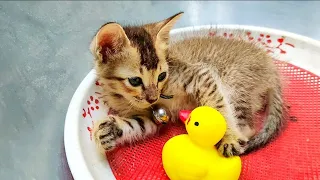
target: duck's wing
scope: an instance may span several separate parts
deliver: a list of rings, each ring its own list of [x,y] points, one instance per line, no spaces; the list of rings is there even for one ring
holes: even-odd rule
[[[179,176],[179,179],[188,180],[194,180],[203,179],[206,175],[207,177],[208,172],[208,168],[202,165],[198,165],[194,163],[186,163],[185,162],[184,167],[180,167],[180,169],[184,169],[182,171],[178,171],[177,176]]]

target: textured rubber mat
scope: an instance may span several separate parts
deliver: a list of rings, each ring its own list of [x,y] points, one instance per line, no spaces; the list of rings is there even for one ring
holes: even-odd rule
[[[283,132],[273,141],[264,148],[245,156],[241,156],[243,167],[240,179],[243,180],[291,180],[295,179],[300,180],[316,180],[320,179],[320,84],[320,78],[296,66],[282,62],[277,61],[277,65],[284,77],[285,81],[285,88],[284,92],[285,98],[290,105],[290,116],[293,118],[288,118],[288,122]],[[162,167],[161,156],[162,147],[167,140],[174,136],[185,132],[184,126],[180,124],[173,126],[168,126],[163,129],[158,136],[149,139],[133,146],[127,146],[119,148],[111,153],[107,154],[111,168],[116,178],[120,180],[147,179],[168,179]]]

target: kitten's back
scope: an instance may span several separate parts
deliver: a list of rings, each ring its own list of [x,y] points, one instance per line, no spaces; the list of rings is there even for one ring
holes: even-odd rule
[[[179,57],[179,59],[185,62],[192,64],[196,64],[200,62],[205,63],[212,66],[218,70],[219,75],[223,78],[227,78],[231,76],[237,76],[236,78],[238,79],[242,77],[245,78],[250,77],[257,81],[265,80],[269,83],[268,79],[272,76],[277,76],[276,68],[272,61],[272,57],[267,54],[264,50],[253,43],[248,42],[243,40],[233,39],[228,39],[221,37],[217,37],[203,36],[201,37],[191,37],[184,40],[172,43],[169,49],[171,55]]]

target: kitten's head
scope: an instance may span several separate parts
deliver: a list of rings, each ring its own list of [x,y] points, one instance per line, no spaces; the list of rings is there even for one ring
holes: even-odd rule
[[[134,106],[142,108],[147,108],[158,100],[163,87],[168,78],[168,65],[166,60],[168,43],[169,43],[169,33],[171,29],[182,14],[181,12],[171,17],[156,23],[148,24],[141,26],[133,26],[123,27],[116,23],[108,23],[102,26],[94,37],[90,47],[91,52],[95,57],[95,67],[98,77],[105,85],[104,90],[114,96],[125,99],[131,103]]]

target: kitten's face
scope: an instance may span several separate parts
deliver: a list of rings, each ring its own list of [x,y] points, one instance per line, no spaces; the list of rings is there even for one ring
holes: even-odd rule
[[[154,68],[149,69],[145,66],[140,64],[140,58],[134,59],[132,59],[132,55],[130,59],[131,63],[124,63],[115,68],[114,76],[122,79],[110,80],[110,88],[114,88],[115,92],[122,96],[130,102],[133,106],[141,108],[147,108],[158,100],[163,87],[169,76],[168,71],[168,67],[167,63],[164,59],[159,61]],[[131,61],[136,61],[134,63]]]
[[[126,100],[132,105],[138,108],[146,108],[157,102],[167,80],[169,75],[168,70],[168,65],[166,61],[166,53],[169,35],[169,31],[180,14],[179,14],[164,21],[157,23],[134,27],[126,27],[122,28],[119,24],[115,23],[105,24],[99,31],[95,37],[91,45],[91,50],[96,57],[95,66],[99,77],[105,85],[104,90],[111,96],[119,98],[119,101]]]
[[[115,96],[122,97],[129,101],[131,105],[141,108],[147,108],[158,100],[163,87],[168,78],[168,65],[165,58],[165,51],[159,48],[151,47],[147,49],[149,41],[141,44],[131,41],[130,45],[120,53],[115,56],[106,63],[99,63],[96,69],[99,71],[100,77],[106,84],[106,90],[115,93]],[[144,40],[140,39],[142,41],[150,40],[146,36]]]

